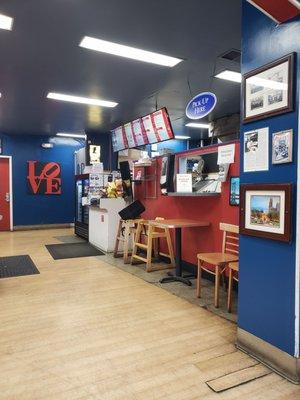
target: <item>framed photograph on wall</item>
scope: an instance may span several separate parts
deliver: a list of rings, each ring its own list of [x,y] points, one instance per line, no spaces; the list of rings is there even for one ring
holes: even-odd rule
[[[292,150],[293,140],[293,130],[284,130],[286,131],[277,132],[273,133],[272,138],[272,164],[279,164],[292,162],[292,154],[293,148]]]
[[[247,235],[287,242],[291,241],[291,206],[292,184],[242,184],[240,188],[241,203],[240,210],[240,233]]]
[[[229,204],[232,206],[239,206],[240,202],[240,178],[236,176],[232,176],[231,178],[230,176],[230,191]]]
[[[247,73],[243,77],[243,97],[244,101],[243,118],[244,123],[261,119],[288,112],[293,111],[294,63],[294,53],[290,54],[268,64]]]

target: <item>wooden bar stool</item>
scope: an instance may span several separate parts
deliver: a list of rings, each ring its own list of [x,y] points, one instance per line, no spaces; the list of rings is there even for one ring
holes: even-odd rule
[[[175,262],[174,255],[170,233],[168,228],[158,228],[153,226],[146,220],[140,220],[136,232],[132,255],[132,263],[137,260],[146,263],[146,271],[149,272],[175,267]],[[152,266],[152,256],[154,253],[154,257],[159,257],[159,255],[169,258],[172,266]],[[163,253],[159,251],[159,239],[166,239],[168,249],[168,253]],[[146,253],[146,257],[144,257],[139,254],[138,253],[140,249],[144,250]],[[143,231],[146,232],[145,239],[146,237],[145,243],[143,243],[142,238]],[[162,220],[165,218],[159,218],[159,217],[154,220]]]
[[[237,283],[238,281],[238,276],[239,266],[238,262],[233,262],[228,264],[229,272],[228,294],[227,307],[228,312],[231,313],[232,305],[232,297],[233,281],[234,279]]]
[[[115,258],[123,256],[123,260],[126,265],[131,262],[130,258],[132,246],[134,242],[134,237],[137,229],[138,223],[141,220],[139,219],[124,220],[120,219],[116,237],[114,252],[114,256]],[[121,251],[119,249],[120,243],[122,243],[123,247]]]
[[[220,228],[223,232],[222,251],[219,253],[201,253],[197,255],[198,263],[197,286],[197,297],[201,297],[201,281],[202,269],[209,273],[215,276],[215,286],[214,303],[216,308],[220,307],[219,306],[219,298],[220,278],[222,274],[225,270],[230,262],[238,261],[238,238],[239,228],[238,226],[224,223],[220,223]],[[210,265],[213,269],[205,268],[204,266],[205,263]]]

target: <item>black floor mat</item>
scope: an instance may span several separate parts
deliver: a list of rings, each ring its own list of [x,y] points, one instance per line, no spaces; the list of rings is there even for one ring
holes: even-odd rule
[[[5,278],[23,276],[28,275],[39,274],[39,271],[33,262],[29,255],[19,255],[21,256],[0,257],[0,278]]]
[[[55,260],[62,259],[73,258],[86,257],[103,255],[105,254],[88,243],[84,242],[85,243],[74,243],[54,244],[46,245],[47,249],[51,255]]]

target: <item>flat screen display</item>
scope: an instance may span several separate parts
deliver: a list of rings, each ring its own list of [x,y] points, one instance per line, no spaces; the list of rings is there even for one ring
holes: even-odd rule
[[[134,148],[140,146],[162,142],[170,139],[174,139],[174,134],[166,108],[163,108],[150,114],[135,120],[117,128],[112,131],[112,137],[113,151],[115,152],[129,148]]]
[[[134,134],[137,145],[138,146],[149,144],[148,138],[146,132],[144,125],[142,121],[142,118],[140,118],[130,123],[132,124],[133,134]]]
[[[119,127],[111,131],[112,133],[112,141],[113,151],[115,152],[123,150],[128,148],[128,144],[126,136],[124,127],[122,126]]]
[[[137,146],[136,140],[132,127],[132,123],[130,122],[124,125],[125,133],[128,145],[128,148],[133,148]]]

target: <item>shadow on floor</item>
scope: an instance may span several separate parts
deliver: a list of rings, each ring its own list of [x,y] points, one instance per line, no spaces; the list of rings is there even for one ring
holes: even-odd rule
[[[99,260],[104,261],[118,268],[142,279],[147,282],[155,285],[169,292],[190,302],[206,309],[232,322],[237,322],[237,301],[235,291],[233,294],[233,302],[232,313],[227,313],[227,291],[221,286],[220,293],[220,306],[217,310],[214,306],[214,286],[213,282],[203,279],[202,282],[202,296],[200,299],[196,297],[196,280],[191,278],[192,286],[187,286],[181,283],[175,282],[166,283],[162,284],[158,282],[160,279],[166,276],[168,271],[173,271],[172,269],[168,269],[160,271],[156,271],[148,273],[145,269],[145,264],[132,265],[130,264],[124,264],[122,258],[114,258],[112,254],[106,254],[105,256],[99,257]]]
[[[237,319],[237,302],[236,293],[233,291],[233,298],[232,313],[227,313],[227,291],[221,286],[220,293],[220,306],[217,310],[214,306],[214,286],[213,282],[203,279],[202,282],[202,296],[200,299],[196,297],[196,280],[191,278],[192,286],[187,286],[181,283],[175,282],[160,284],[159,280],[167,275],[167,271],[173,271],[173,269],[168,269],[160,271],[156,271],[149,273],[145,271],[145,264],[132,265],[130,264],[124,264],[122,258],[114,258],[110,252],[104,255],[97,257],[100,261],[103,261],[120,269],[140,278],[149,283],[157,286],[171,293],[192,303],[208,310],[215,314],[232,322],[236,323]],[[54,237],[61,242],[66,243],[73,243],[84,242],[84,240],[74,235],[69,235],[67,236],[58,236]],[[157,265],[162,265],[165,263],[161,262]]]

